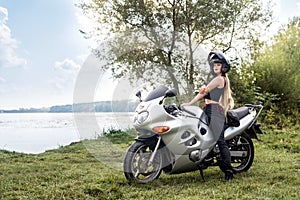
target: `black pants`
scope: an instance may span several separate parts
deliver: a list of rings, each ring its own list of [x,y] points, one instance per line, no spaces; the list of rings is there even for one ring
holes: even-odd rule
[[[224,137],[225,120],[224,111],[222,107],[218,104],[206,104],[203,110],[206,114],[208,116],[208,120],[209,126],[212,131],[217,142],[222,160],[220,164],[222,170],[223,168],[224,172],[228,170],[232,170],[231,161],[231,157],[230,152]]]

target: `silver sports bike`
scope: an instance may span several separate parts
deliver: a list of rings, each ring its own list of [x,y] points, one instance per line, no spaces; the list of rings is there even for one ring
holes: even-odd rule
[[[128,149],[124,159],[124,173],[127,180],[142,183],[146,183],[158,178],[163,170],[167,174],[175,174],[189,172],[199,170],[203,179],[203,170],[211,166],[218,166],[222,169],[220,152],[216,143],[217,140],[210,129],[206,115],[200,107],[196,106],[178,106],[174,104],[165,105],[166,98],[175,97],[177,93],[175,89],[170,89],[165,86],[160,86],[148,94],[145,99],[141,100],[141,92],[136,93],[141,101],[135,111],[135,115],[133,124],[138,134],[134,142]],[[254,146],[251,138],[257,138],[257,133],[261,133],[257,119],[263,108],[263,105],[258,105],[246,104],[245,106],[232,110],[228,111],[224,134],[230,150],[233,169],[235,174],[246,171],[251,167],[254,157]]]

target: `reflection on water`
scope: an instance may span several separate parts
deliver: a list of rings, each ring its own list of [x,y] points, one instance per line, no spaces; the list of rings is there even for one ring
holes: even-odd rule
[[[74,113],[16,113],[6,114],[0,113],[0,149],[28,153],[40,153],[46,150],[57,148],[83,139],[92,139],[96,137],[104,131],[111,128],[120,129],[132,128],[131,122],[132,122],[133,113],[93,113],[96,123],[91,127],[89,123],[74,121]],[[80,123],[81,131],[78,131],[77,123]],[[86,119],[84,115],[82,115],[82,120]]]

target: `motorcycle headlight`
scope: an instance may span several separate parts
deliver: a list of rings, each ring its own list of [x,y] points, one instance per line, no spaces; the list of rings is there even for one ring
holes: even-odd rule
[[[142,112],[137,115],[137,120],[139,124],[140,122],[140,124],[144,122],[145,120],[146,122],[147,117],[148,119],[149,113],[147,111],[143,111],[145,112]]]

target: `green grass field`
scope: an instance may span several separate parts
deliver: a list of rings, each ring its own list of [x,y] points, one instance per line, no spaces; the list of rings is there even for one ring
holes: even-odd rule
[[[265,135],[259,135],[260,141],[254,140],[255,146],[255,157],[253,165],[248,172],[236,175],[234,180],[228,183],[223,181],[223,175],[217,167],[209,168],[203,172],[207,182],[203,182],[199,171],[176,175],[170,175],[162,174],[159,179],[147,184],[132,184],[128,183],[122,172],[112,169],[97,159],[97,151],[90,148],[97,149],[97,145],[102,145],[97,141],[85,141],[36,155],[24,154],[5,151],[0,151],[0,199],[123,199],[184,199],[188,200],[197,199],[265,199],[300,199],[300,131],[277,131],[265,130]],[[126,149],[132,141],[132,137],[125,134],[116,133],[108,136],[120,149]]]

